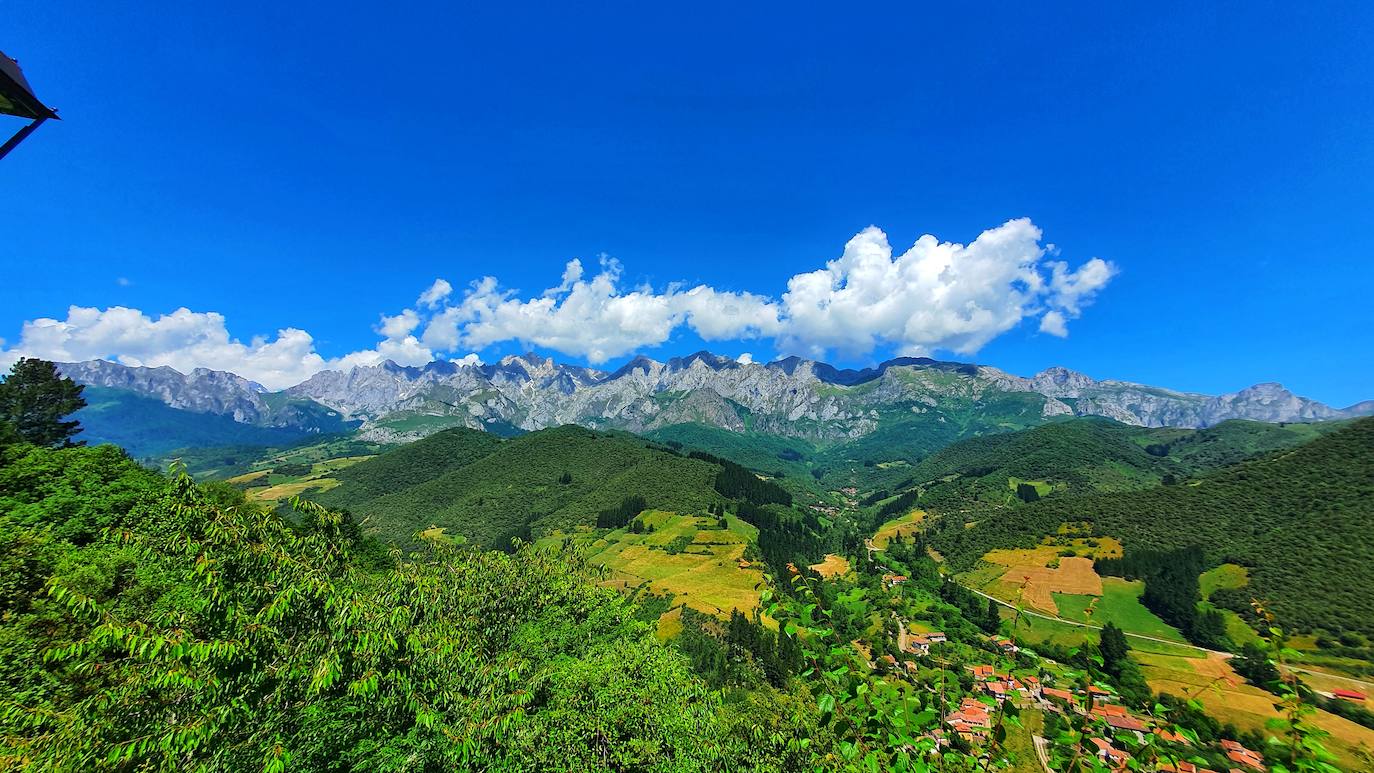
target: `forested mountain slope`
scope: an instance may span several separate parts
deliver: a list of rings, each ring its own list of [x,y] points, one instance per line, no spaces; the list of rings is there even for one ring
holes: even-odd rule
[[[626,497],[642,496],[649,508],[700,514],[723,498],[712,488],[719,466],[652,447],[642,439],[567,426],[535,432],[509,440],[477,440],[479,433],[457,429],[387,453],[340,473],[341,485],[316,497],[324,505],[347,509],[364,520],[368,530],[399,544],[409,543],[416,532],[433,527],[443,528],[448,536],[460,535],[486,547],[507,547],[512,537],[531,538],[552,529],[594,523],[599,512],[619,506]]]
[[[931,540],[955,569],[968,569],[987,551],[998,547],[1032,546],[1067,523],[1086,522],[1095,535],[1120,537],[1127,552],[1202,547],[1208,566],[1230,561],[1250,568],[1250,584],[1245,593],[1269,602],[1281,619],[1304,629],[1352,630],[1374,635],[1374,517],[1374,419],[1361,419],[1297,448],[1242,463],[1186,483],[1134,491],[1052,498],[1017,507],[981,509],[966,516],[975,523],[968,529],[956,511],[944,511]]]
[[[266,447],[288,445],[313,434],[298,427],[263,426],[236,421],[227,415],[174,408],[155,398],[140,395],[129,390],[87,386],[83,393],[88,405],[75,415],[82,425],[80,439],[91,445],[109,443],[121,446],[138,459],[156,459],[179,449],[233,445]],[[340,422],[337,431],[349,429]]]
[[[349,507],[356,508],[376,498],[419,485],[472,462],[495,451],[502,444],[499,437],[477,430],[455,428],[445,430],[418,441],[398,447],[364,462],[337,472],[333,475],[342,484],[329,501],[343,503]]]
[[[1036,493],[1022,488],[1023,499],[1140,489],[1193,476],[1276,450],[1294,447],[1343,427],[1345,422],[1284,425],[1235,420],[1204,429],[1148,429],[1090,417],[1061,421],[1022,431],[976,437],[949,445],[920,462],[894,491],[920,486],[924,491],[921,502],[928,506],[967,506],[971,503],[1008,504],[1017,496],[1017,481],[1031,481]]]
[[[811,767],[797,740],[820,737],[810,702],[771,712],[761,700],[735,710],[708,691],[679,653],[658,644],[634,607],[562,556],[527,549],[516,555],[465,550],[409,554],[397,565],[347,519],[307,505],[292,522],[253,506],[223,487],[196,487],[146,471],[112,446],[55,450],[13,444],[0,454],[0,769],[40,771],[100,770],[221,771],[600,770],[613,758],[618,769],[647,771],[790,770]]]

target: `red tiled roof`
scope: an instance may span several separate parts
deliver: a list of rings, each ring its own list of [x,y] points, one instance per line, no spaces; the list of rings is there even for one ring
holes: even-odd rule
[[[1227,757],[1235,762],[1240,763],[1259,770],[1265,770],[1262,759],[1263,758],[1254,752],[1247,749],[1234,750],[1234,749],[1227,752]]]
[[[1192,742],[1184,736],[1167,729],[1160,729],[1155,732],[1162,740],[1173,743],[1180,744],[1192,745]]]
[[[1107,723],[1113,728],[1123,730],[1141,731],[1142,732],[1148,729],[1147,725],[1137,718],[1126,715],[1108,715],[1104,717]]]

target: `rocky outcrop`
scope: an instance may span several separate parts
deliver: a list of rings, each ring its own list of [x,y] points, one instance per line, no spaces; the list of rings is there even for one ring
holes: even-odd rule
[[[198,368],[185,375],[167,366],[152,368],[127,366],[104,360],[93,360],[85,362],[57,364],[61,373],[79,383],[108,388],[123,389],[157,399],[171,407],[201,413],[211,413],[230,416],[240,423],[258,424],[271,412],[259,389],[251,382],[232,373]]]
[[[104,360],[93,360],[79,363],[58,363],[57,367],[62,374],[83,385],[122,390],[158,400],[171,407],[191,412],[227,416],[240,423],[266,427],[291,428],[312,432],[344,430],[343,418],[324,405],[308,400],[266,392],[260,385],[229,372],[197,368],[186,374],[165,366],[155,368],[128,366]]]
[[[1235,417],[1273,422],[1322,420],[1374,413],[1374,400],[1341,410],[1294,395],[1276,384],[1263,384],[1216,397],[1092,377],[1057,366],[1025,379],[991,367],[904,357],[862,370],[838,369],[824,363],[793,357],[766,364],[741,362],[704,352],[660,362],[640,356],[609,373],[529,354],[482,365],[436,361],[421,367],[403,367],[392,363],[319,373],[274,400],[250,382],[232,374],[198,369],[187,376],[169,368],[133,368],[102,361],[60,366],[80,382],[133,390],[189,410],[225,414],[248,423],[269,423],[289,414],[284,406],[326,406],[345,418],[361,420],[370,437],[393,438],[413,431],[377,424],[392,415],[421,415],[435,418],[434,426],[461,425],[479,428],[498,423],[528,430],[567,424],[641,432],[684,422],[822,440],[853,438],[873,432],[892,412],[940,414],[953,410],[995,413],[1010,394],[1032,395],[1039,416],[1094,415],[1143,426],[1204,427]]]

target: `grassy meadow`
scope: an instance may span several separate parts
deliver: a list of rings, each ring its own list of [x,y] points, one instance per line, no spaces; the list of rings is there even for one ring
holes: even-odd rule
[[[759,607],[763,567],[744,559],[745,550],[758,534],[756,528],[732,516],[726,516],[728,526],[720,529],[715,518],[682,515],[664,511],[648,511],[639,517],[646,530],[641,534],[623,528],[606,532],[585,527],[568,532],[555,532],[537,542],[540,546],[560,546],[566,541],[586,551],[591,561],[610,570],[605,584],[630,590],[642,589],[660,595],[671,595],[674,601],[711,615],[727,617],[734,608],[750,614]]]

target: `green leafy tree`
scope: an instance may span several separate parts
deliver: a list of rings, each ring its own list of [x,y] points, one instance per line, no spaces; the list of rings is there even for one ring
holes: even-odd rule
[[[81,394],[84,387],[60,375],[52,362],[30,358],[20,358],[0,385],[0,422],[11,426],[20,439],[35,445],[52,447],[75,445],[71,438],[81,431],[79,421],[63,419],[87,405]]]
[[[54,450],[22,445],[0,450],[0,770],[279,771],[569,770],[682,771],[799,769],[816,728],[794,700],[765,701],[751,711],[727,712],[676,651],[656,643],[651,625],[617,591],[599,587],[580,556],[519,546],[513,554],[434,544],[378,568],[358,560],[361,537],[346,515],[295,499],[291,519],[242,499],[227,487],[199,487],[183,474],[168,482],[109,447]],[[49,509],[46,502],[64,490],[84,498],[90,524],[65,538],[77,501]]]
[[[1123,664],[1127,662],[1129,647],[1123,630],[1109,620],[1101,630],[1099,647],[1103,660],[1104,669],[1113,674],[1119,674]]]

